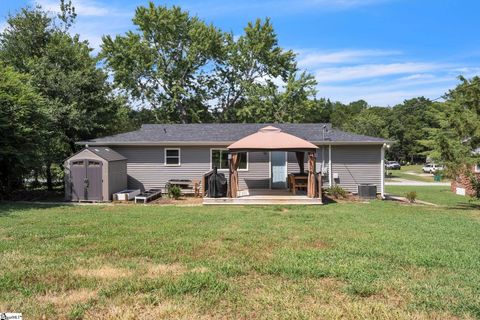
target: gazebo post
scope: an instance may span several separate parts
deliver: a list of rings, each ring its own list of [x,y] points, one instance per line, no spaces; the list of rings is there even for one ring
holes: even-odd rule
[[[233,152],[229,154],[229,180],[228,197],[231,198],[235,198],[237,197],[238,189],[238,169],[240,161],[240,157],[239,157],[237,152]]]
[[[315,163],[316,159],[315,152],[309,151],[308,154],[308,170],[309,168],[308,176],[307,191],[307,195],[310,199],[315,197]]]

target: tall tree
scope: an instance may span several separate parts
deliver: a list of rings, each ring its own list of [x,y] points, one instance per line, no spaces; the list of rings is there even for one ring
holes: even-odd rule
[[[445,163],[449,173],[452,177],[460,173],[470,166],[479,162],[480,158],[478,151],[480,147],[480,77],[475,77],[470,80],[463,77],[459,79],[463,82],[454,89],[449,91],[445,96],[446,100],[443,106],[443,112],[436,115],[440,124],[440,128],[434,131],[433,135],[435,142],[435,147],[433,154],[438,157]]]
[[[29,174],[31,170],[38,167],[38,161],[39,145],[44,138],[45,130],[44,125],[48,120],[48,116],[42,96],[38,93],[32,85],[32,80],[28,75],[22,74],[14,70],[10,67],[5,67],[1,62],[0,67],[0,176],[0,199],[4,194],[9,194],[12,190],[22,186],[22,179]]]
[[[255,92],[251,92],[248,97],[242,102],[241,107],[237,107],[235,121],[252,123],[256,122],[277,123],[288,122],[293,123],[306,122],[314,103],[311,99],[316,92],[315,87],[316,83],[312,76],[302,72],[297,78],[295,74],[290,76],[286,83],[279,89],[277,85],[270,81],[263,85],[256,86]]]
[[[78,35],[70,35],[69,28],[75,20],[75,13],[71,2],[61,1],[62,12],[59,18],[51,17],[39,7],[22,9],[19,13],[8,18],[6,28],[0,35],[0,56],[4,62],[18,70],[30,74],[32,83],[43,97],[52,115],[49,122],[45,123],[46,133],[42,151],[38,156],[43,160],[49,189],[52,188],[50,168],[52,163],[61,163],[64,158],[76,149],[74,142],[111,132],[112,126],[111,118],[116,117],[119,109],[118,99],[113,97],[111,88],[107,81],[107,74],[97,67],[98,59],[91,56],[92,50],[86,41],[81,41]]]
[[[151,1],[148,7],[137,7],[133,20],[138,32],[129,31],[123,36],[118,36],[113,39],[109,36],[104,36],[102,48],[107,67],[113,72],[115,84],[126,91],[133,97],[142,101],[157,111],[157,117],[166,122],[173,122],[180,121],[184,123],[201,121],[208,117],[208,107],[204,102],[209,99],[207,87],[211,80],[206,73],[205,69],[221,54],[222,35],[215,27],[204,22],[177,7],[168,8],[163,6],[156,7]]]
[[[433,103],[424,97],[414,98],[415,99],[406,100],[401,104],[394,106],[392,111],[389,128],[391,138],[396,141],[391,150],[395,158],[407,160],[413,162],[420,160],[425,160],[425,152],[429,150],[422,141],[428,136],[428,128],[431,128],[433,120],[430,115]]]
[[[387,108],[377,107],[371,107],[373,108],[362,109],[359,113],[352,117],[346,119],[344,124],[342,124],[342,128],[347,131],[355,133],[369,136],[378,137],[389,138],[389,131],[388,131],[391,109]]]
[[[288,82],[287,86],[291,86],[296,79],[295,74],[297,70],[295,60],[295,55],[291,50],[285,51],[278,44],[277,36],[269,19],[263,21],[258,19],[253,23],[248,23],[244,30],[244,34],[237,38],[230,34],[226,34],[222,58],[216,66],[216,89],[214,95],[216,103],[213,109],[219,121],[235,122],[245,120],[238,118],[239,114],[252,113],[247,110],[241,110],[244,106],[262,98],[261,93],[269,95],[275,87],[275,82]],[[300,81],[294,86],[314,80],[301,74]]]

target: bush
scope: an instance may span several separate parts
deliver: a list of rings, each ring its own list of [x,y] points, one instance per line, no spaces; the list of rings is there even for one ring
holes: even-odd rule
[[[480,199],[480,179],[479,177],[472,174],[470,174],[470,177],[469,177],[471,185],[474,191],[473,197],[479,199]]]
[[[176,185],[170,185],[168,188],[168,195],[169,197],[174,199],[177,200],[181,197],[182,193],[180,187]]]
[[[407,193],[406,192],[406,197],[409,202],[412,203],[416,202],[417,194],[415,191],[411,191]]]
[[[347,192],[347,191],[338,185],[335,185],[326,189],[327,194],[332,196],[336,199],[340,198],[346,198],[348,193]]]

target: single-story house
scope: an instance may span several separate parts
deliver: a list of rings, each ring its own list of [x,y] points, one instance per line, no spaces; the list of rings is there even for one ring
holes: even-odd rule
[[[145,124],[138,130],[76,143],[90,148],[95,147],[109,148],[125,158],[128,178],[127,183],[129,189],[137,189],[164,188],[170,179],[192,179],[201,180],[204,174],[216,167],[219,172],[225,172],[227,178],[232,151],[228,148],[236,142],[263,130],[286,133],[292,139],[303,140],[316,149],[298,149],[281,146],[281,141],[275,144],[277,149],[271,149],[264,147],[245,146],[234,151],[238,156],[238,189],[266,189],[287,188],[287,174],[299,172],[302,158],[307,169],[309,159],[313,159],[316,173],[321,173],[323,186],[339,185],[350,192],[356,193],[360,184],[368,184],[376,186],[377,194],[384,195],[384,151],[387,143],[385,139],[349,133],[333,128],[331,124],[313,123],[285,124],[272,124],[212,123],[210,124]]]

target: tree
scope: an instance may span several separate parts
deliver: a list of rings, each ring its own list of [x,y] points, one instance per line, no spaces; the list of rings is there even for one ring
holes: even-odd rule
[[[70,35],[68,31],[75,18],[74,10],[70,2],[66,3],[62,1],[60,18],[51,17],[39,7],[22,9],[18,14],[8,18],[6,28],[0,36],[0,56],[4,62],[18,70],[29,74],[33,85],[42,96],[52,116],[44,125],[45,133],[41,151],[37,156],[42,160],[46,175],[48,188],[52,190],[52,182],[50,169],[53,162],[60,164],[68,155],[76,150],[75,141],[92,138],[98,135],[110,133],[114,127],[111,120],[116,117],[119,109],[119,100],[113,96],[111,87],[107,81],[107,74],[97,67],[98,59],[91,56],[92,50],[86,41],[81,41],[78,35]]]
[[[215,80],[215,90],[213,95],[215,99],[214,112],[218,121],[227,122],[245,121],[245,114],[252,114],[251,110],[243,110],[244,106],[263,100],[262,93],[269,97],[274,92],[276,87],[275,82],[283,82],[288,87],[293,85],[296,80],[297,67],[295,61],[295,55],[291,50],[285,51],[278,44],[277,36],[269,19],[264,22],[258,18],[254,23],[248,23],[244,30],[244,34],[237,39],[231,34],[226,34],[221,59],[216,65]],[[313,81],[314,79],[302,74],[295,85]],[[273,118],[270,116],[266,115],[267,118]]]
[[[209,99],[208,92],[208,86],[211,80],[206,73],[205,68],[221,54],[222,40],[222,35],[215,27],[206,24],[196,17],[192,17],[178,7],[169,8],[162,6],[156,7],[151,1],[148,7],[137,7],[133,22],[138,28],[137,32],[128,31],[124,36],[118,36],[113,39],[109,36],[103,37],[102,52],[107,67],[113,72],[115,84],[126,91],[134,98],[139,99],[157,111],[157,117],[164,122],[174,122],[179,121],[183,123],[203,121],[208,115],[208,107],[204,102]]]
[[[235,120],[239,122],[259,123],[280,123],[284,122],[295,123],[308,121],[307,116],[314,102],[310,99],[315,93],[315,81],[312,76],[302,72],[298,77],[291,75],[281,90],[271,81],[267,81],[267,84],[255,86],[255,92],[250,92],[248,98],[244,100],[241,106],[237,106],[236,111]]]
[[[389,122],[390,114],[391,110],[388,108],[374,107],[372,108],[364,109],[357,114],[346,121],[342,126],[344,130],[355,133],[369,136],[378,137],[389,138],[388,126]]]
[[[445,164],[450,177],[454,177],[461,173],[466,173],[468,176],[468,168],[472,165],[478,163],[480,157],[476,151],[480,148],[480,77],[475,77],[470,80],[460,76],[461,83],[455,89],[451,90],[445,96],[446,100],[443,106],[443,113],[438,113],[437,118],[440,125],[440,129],[433,131],[433,138],[436,143],[433,153],[441,159]]]
[[[29,72],[31,60],[42,56],[51,36],[55,30],[53,26],[53,19],[38,6],[34,8],[23,8],[15,15],[7,17],[7,26],[0,36],[0,59],[10,65],[20,72]]]
[[[421,142],[428,136],[428,128],[431,128],[435,119],[431,117],[431,112],[433,105],[431,101],[423,97],[406,100],[401,104],[394,106],[392,110],[389,128],[390,136],[395,142],[391,150],[395,158],[408,160],[413,163],[418,159],[425,160],[425,153],[429,151],[425,144]]]
[[[331,114],[330,121],[334,127],[343,128],[343,125],[347,123],[350,119],[358,114],[362,111],[368,108],[368,103],[363,100],[358,100],[351,103],[347,105],[339,103],[335,104]]]
[[[31,79],[28,75],[22,74],[14,70],[10,67],[5,67],[2,62],[0,66],[0,131],[2,134],[0,136],[0,195],[8,194],[15,189],[22,186],[22,180],[34,168],[38,165],[38,159],[39,145],[44,137],[44,123],[48,121],[48,114],[45,109],[45,103],[42,97],[31,84]]]

